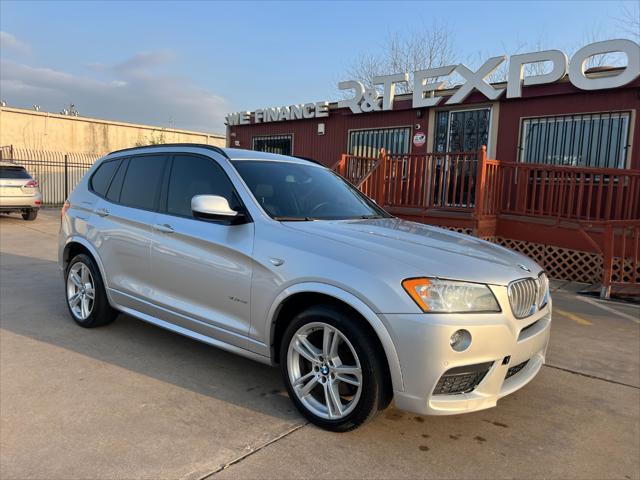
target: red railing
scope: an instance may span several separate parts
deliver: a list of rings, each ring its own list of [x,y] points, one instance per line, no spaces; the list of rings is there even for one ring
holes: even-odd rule
[[[612,286],[614,286],[636,290],[640,289],[640,220],[614,220],[584,223],[581,224],[582,229],[589,238],[595,250],[602,255],[603,267],[601,286],[601,297],[608,299]],[[595,241],[594,237],[599,237],[599,241]]]
[[[503,183],[503,179],[500,161],[493,159],[488,159],[486,153],[486,148],[484,145],[480,150],[478,156],[478,186],[475,197],[475,218],[496,216],[499,212],[501,187]]]
[[[507,214],[513,214],[522,216],[553,217],[559,220],[590,221],[613,220],[627,220],[640,218],[640,170],[603,169],[500,162],[501,187],[493,191],[499,198],[499,212]]]
[[[418,155],[388,155],[382,150],[378,159],[343,155],[341,159],[334,167],[336,171],[380,204],[390,207],[406,207],[426,209],[437,209],[473,211],[475,203],[475,181],[478,158],[476,153],[449,153]]]
[[[587,221],[628,220],[640,219],[640,170],[603,169],[506,162],[487,158],[484,146],[478,153],[450,153],[418,155],[387,155],[382,149],[378,159],[345,155],[333,168],[380,204],[390,207],[407,207],[471,212],[477,217],[507,214],[578,222]]]
[[[355,186],[359,188],[366,179],[377,167],[379,163],[379,159],[368,157],[358,157],[356,156],[343,154],[339,162],[333,166],[333,170],[337,172]]]

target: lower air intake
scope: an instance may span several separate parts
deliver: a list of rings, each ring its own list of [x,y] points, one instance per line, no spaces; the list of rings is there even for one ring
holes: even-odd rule
[[[449,370],[442,375],[437,384],[434,391],[434,395],[450,395],[467,393],[473,391],[486,375],[492,366],[493,362],[484,363],[454,368]]]

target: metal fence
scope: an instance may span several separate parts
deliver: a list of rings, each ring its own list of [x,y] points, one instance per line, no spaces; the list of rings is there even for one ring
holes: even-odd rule
[[[69,194],[89,169],[101,155],[97,154],[75,153],[57,152],[18,148],[11,146],[2,146],[0,150],[0,160],[12,162],[24,167],[34,179],[38,181],[43,195],[43,206],[57,206],[63,204]]]

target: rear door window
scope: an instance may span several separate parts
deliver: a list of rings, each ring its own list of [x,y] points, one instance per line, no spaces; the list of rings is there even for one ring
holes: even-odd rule
[[[126,206],[136,208],[148,210],[154,210],[156,206],[167,156],[162,155],[144,155],[130,158],[128,167],[124,178],[120,195],[120,203]]]
[[[91,178],[90,183],[91,189],[97,194],[104,197],[105,196],[113,175],[120,163],[119,159],[118,160],[106,161],[101,164]]]
[[[23,167],[15,166],[17,167],[11,166],[0,166],[0,178],[5,179],[30,179],[31,177]]]
[[[125,174],[127,170],[128,164],[128,159],[123,159],[120,163],[119,167],[116,172],[111,182],[107,191],[106,198],[110,201],[116,203],[120,201],[120,195]]]

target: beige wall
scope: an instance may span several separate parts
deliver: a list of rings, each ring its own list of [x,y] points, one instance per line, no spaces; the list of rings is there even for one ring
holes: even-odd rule
[[[125,123],[82,117],[77,117],[5,107],[0,107],[0,146],[13,145],[18,148],[53,151],[104,154],[114,150],[136,146],[136,144],[150,144],[152,139],[158,141],[162,139],[163,143],[179,143],[186,142],[225,146],[226,142],[224,135]]]

